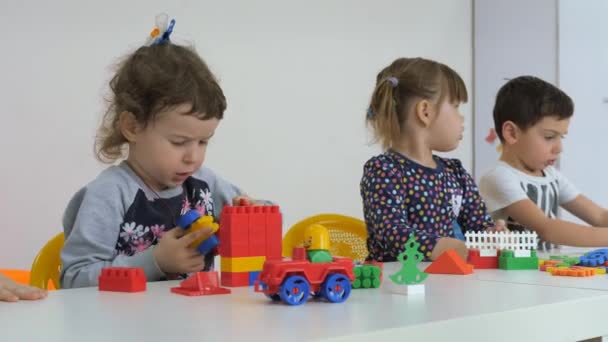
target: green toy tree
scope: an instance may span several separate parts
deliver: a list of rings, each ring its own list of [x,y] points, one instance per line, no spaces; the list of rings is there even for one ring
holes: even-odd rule
[[[416,241],[413,232],[406,243],[404,252],[400,253],[397,258],[402,265],[402,268],[397,273],[390,275],[390,279],[395,283],[400,285],[407,284],[418,284],[425,280],[428,275],[418,269],[417,265],[424,257],[424,255],[418,251],[420,244]]]

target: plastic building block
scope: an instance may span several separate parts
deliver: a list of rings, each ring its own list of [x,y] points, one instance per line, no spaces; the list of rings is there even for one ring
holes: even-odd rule
[[[236,257],[232,258],[228,257],[222,257],[220,261],[221,263],[221,270],[224,272],[242,272],[257,271],[261,271],[266,258],[265,256],[253,256],[249,257]]]
[[[211,233],[200,238],[191,243],[189,247],[196,248],[202,255],[206,254],[219,245],[219,240],[214,234],[218,231],[219,225],[213,222],[213,216],[202,216],[195,210],[190,210],[178,219],[177,224],[181,228],[186,230],[186,234],[206,228],[212,228]]]
[[[281,258],[282,238],[282,217],[278,206],[225,206],[222,211],[221,216],[221,220],[222,226],[219,232],[219,237],[222,242],[220,245],[220,256],[236,258],[236,257],[265,256],[267,260]]]
[[[306,302],[311,295],[316,298],[323,298],[333,303],[340,303],[345,301],[349,296],[352,288],[351,283],[355,278],[353,271],[354,265],[352,259],[348,258],[334,257],[332,262],[324,263],[311,263],[306,257],[306,253],[303,247],[295,247],[292,259],[279,260],[275,259],[266,261],[258,280],[254,281],[254,291],[263,293],[274,301],[281,300],[290,305],[298,305]]]
[[[481,256],[479,250],[474,249],[470,249],[468,252],[467,262],[472,265],[476,269],[498,269],[498,256]]]
[[[576,257],[561,255],[563,256],[550,256],[550,259],[553,260],[561,260],[563,264],[564,263],[570,266],[572,266],[576,265],[580,263],[580,257]]]
[[[580,264],[586,266],[594,267],[604,265],[608,260],[608,248],[598,249],[590,252],[580,257]]]
[[[220,278],[222,286],[233,287],[242,287],[249,286],[249,272],[221,272],[221,278]]]
[[[353,272],[355,276],[355,280],[352,282],[352,289],[367,288],[376,288],[380,287],[381,283],[381,270],[378,266],[374,265],[360,265],[354,267]]]
[[[99,285],[98,286],[99,291],[130,292],[140,292],[146,290],[146,279],[143,268],[112,267],[106,267],[108,268],[103,268],[98,280]]]
[[[581,277],[585,277],[594,276],[596,273],[595,269],[591,268],[573,268],[557,267],[552,269],[550,273],[555,276],[562,276]]]
[[[500,252],[499,261],[499,268],[505,270],[534,270],[538,269],[538,263],[539,263],[537,255],[536,250],[531,250],[531,257],[514,257],[514,251],[510,250],[504,250]]]
[[[249,281],[248,285],[251,286],[252,286],[256,283],[254,282],[259,279],[259,275],[261,274],[261,271],[253,271],[249,272]]]
[[[188,296],[200,296],[222,294],[227,294],[232,293],[230,289],[223,288],[219,286],[218,272],[212,271],[210,272],[198,272],[181,282],[179,287],[175,287],[171,288],[171,292]]]
[[[425,273],[436,274],[448,274],[465,275],[473,273],[473,265],[468,264],[453,250],[447,250],[442,254],[430,265],[425,269]]]
[[[406,285],[420,284],[428,275],[418,269],[417,265],[424,257],[422,253],[420,253],[418,249],[420,245],[415,239],[414,234],[411,234],[405,245],[405,250],[397,256],[398,261],[401,263],[402,267],[399,271],[388,277],[396,284],[403,285],[408,284]]]

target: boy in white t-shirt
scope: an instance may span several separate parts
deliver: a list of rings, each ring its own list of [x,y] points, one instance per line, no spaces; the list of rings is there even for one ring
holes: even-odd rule
[[[521,76],[507,82],[498,92],[493,112],[496,132],[502,143],[502,151],[499,163],[481,178],[479,189],[493,218],[506,220],[510,229],[515,230],[527,229],[536,231],[545,242],[583,247],[608,246],[608,229],[604,230],[596,227],[608,227],[608,210],[602,208],[581,193],[553,166],[562,150],[562,140],[567,132],[574,107],[571,98],[558,88],[540,79],[530,76]],[[560,206],[594,227],[590,227],[557,219],[557,211]]]

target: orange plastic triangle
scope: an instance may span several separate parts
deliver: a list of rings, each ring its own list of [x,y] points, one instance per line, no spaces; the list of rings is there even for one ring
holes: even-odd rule
[[[436,274],[459,274],[464,275],[473,273],[473,265],[467,263],[453,250],[447,250],[436,260],[424,270],[425,273]]]

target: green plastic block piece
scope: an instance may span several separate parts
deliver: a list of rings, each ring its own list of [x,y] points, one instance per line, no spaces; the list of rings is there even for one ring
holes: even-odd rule
[[[514,257],[514,252],[510,250],[500,251],[499,264],[499,268],[505,270],[534,270],[538,269],[538,259],[536,251],[534,250],[531,251],[531,257]]]
[[[366,288],[377,288],[381,285],[381,281],[380,277],[381,271],[379,267],[374,265],[362,265],[354,267],[353,271],[355,275],[355,279],[352,284],[353,289]]]

